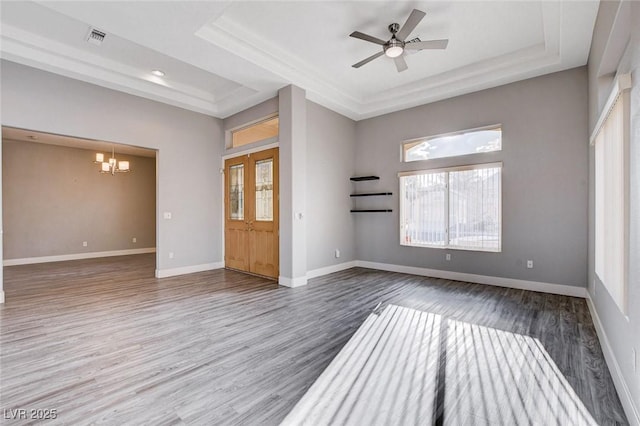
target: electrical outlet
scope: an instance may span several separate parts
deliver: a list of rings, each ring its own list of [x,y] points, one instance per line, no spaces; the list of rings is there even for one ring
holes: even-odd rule
[[[172,219],[172,213],[170,212],[164,212],[163,214],[163,218],[166,219]]]
[[[451,259],[451,254],[447,253],[445,256],[446,261],[450,261]]]
[[[340,258],[340,251],[339,249],[335,249],[335,258]]]
[[[169,252],[169,259],[173,259],[174,258],[174,254],[173,252]]]
[[[137,238],[135,237],[132,238],[132,243],[137,243]]]
[[[87,247],[88,246],[88,242],[87,241],[83,241],[82,245],[84,246],[82,247]]]
[[[527,267],[528,269],[532,269],[534,267],[533,264],[533,260],[527,260]]]

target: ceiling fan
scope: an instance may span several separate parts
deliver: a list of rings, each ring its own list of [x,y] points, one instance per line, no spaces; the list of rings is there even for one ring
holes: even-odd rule
[[[356,38],[380,45],[382,46],[382,50],[375,54],[353,65],[354,68],[358,68],[383,55],[393,58],[398,72],[406,71],[408,67],[403,55],[406,50],[441,49],[445,49],[448,43],[448,39],[422,41],[418,38],[407,41],[407,38],[424,17],[426,13],[420,10],[414,9],[409,16],[402,28],[396,23],[389,24],[388,28],[393,36],[387,41],[356,31],[350,34],[350,36]]]

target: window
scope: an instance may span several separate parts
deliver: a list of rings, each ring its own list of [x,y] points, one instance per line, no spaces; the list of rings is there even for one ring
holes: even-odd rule
[[[231,147],[237,147],[265,140],[278,137],[279,133],[279,117],[276,116],[236,130],[231,131]]]
[[[426,160],[486,152],[499,151],[502,149],[502,132],[500,124],[477,129],[469,130],[407,141],[402,144],[402,161],[407,162]]]
[[[443,169],[400,173],[400,245],[445,248],[501,252],[501,162]]]
[[[624,74],[617,81],[616,87],[611,95],[595,128],[591,141],[595,150],[595,273],[623,312],[626,308],[626,290],[628,259],[628,193],[629,171],[628,167],[629,149],[629,111],[626,90],[631,86],[630,77]]]

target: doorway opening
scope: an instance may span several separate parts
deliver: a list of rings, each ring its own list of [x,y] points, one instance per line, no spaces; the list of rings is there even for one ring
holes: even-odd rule
[[[2,126],[3,177],[2,182],[3,208],[3,266],[8,266],[156,252],[157,241],[156,236],[157,152],[151,149]]]

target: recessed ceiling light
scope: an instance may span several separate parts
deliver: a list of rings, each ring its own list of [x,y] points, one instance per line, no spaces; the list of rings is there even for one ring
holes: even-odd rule
[[[158,69],[155,69],[150,72],[156,76],[161,77],[165,76],[165,73],[162,71]]]

